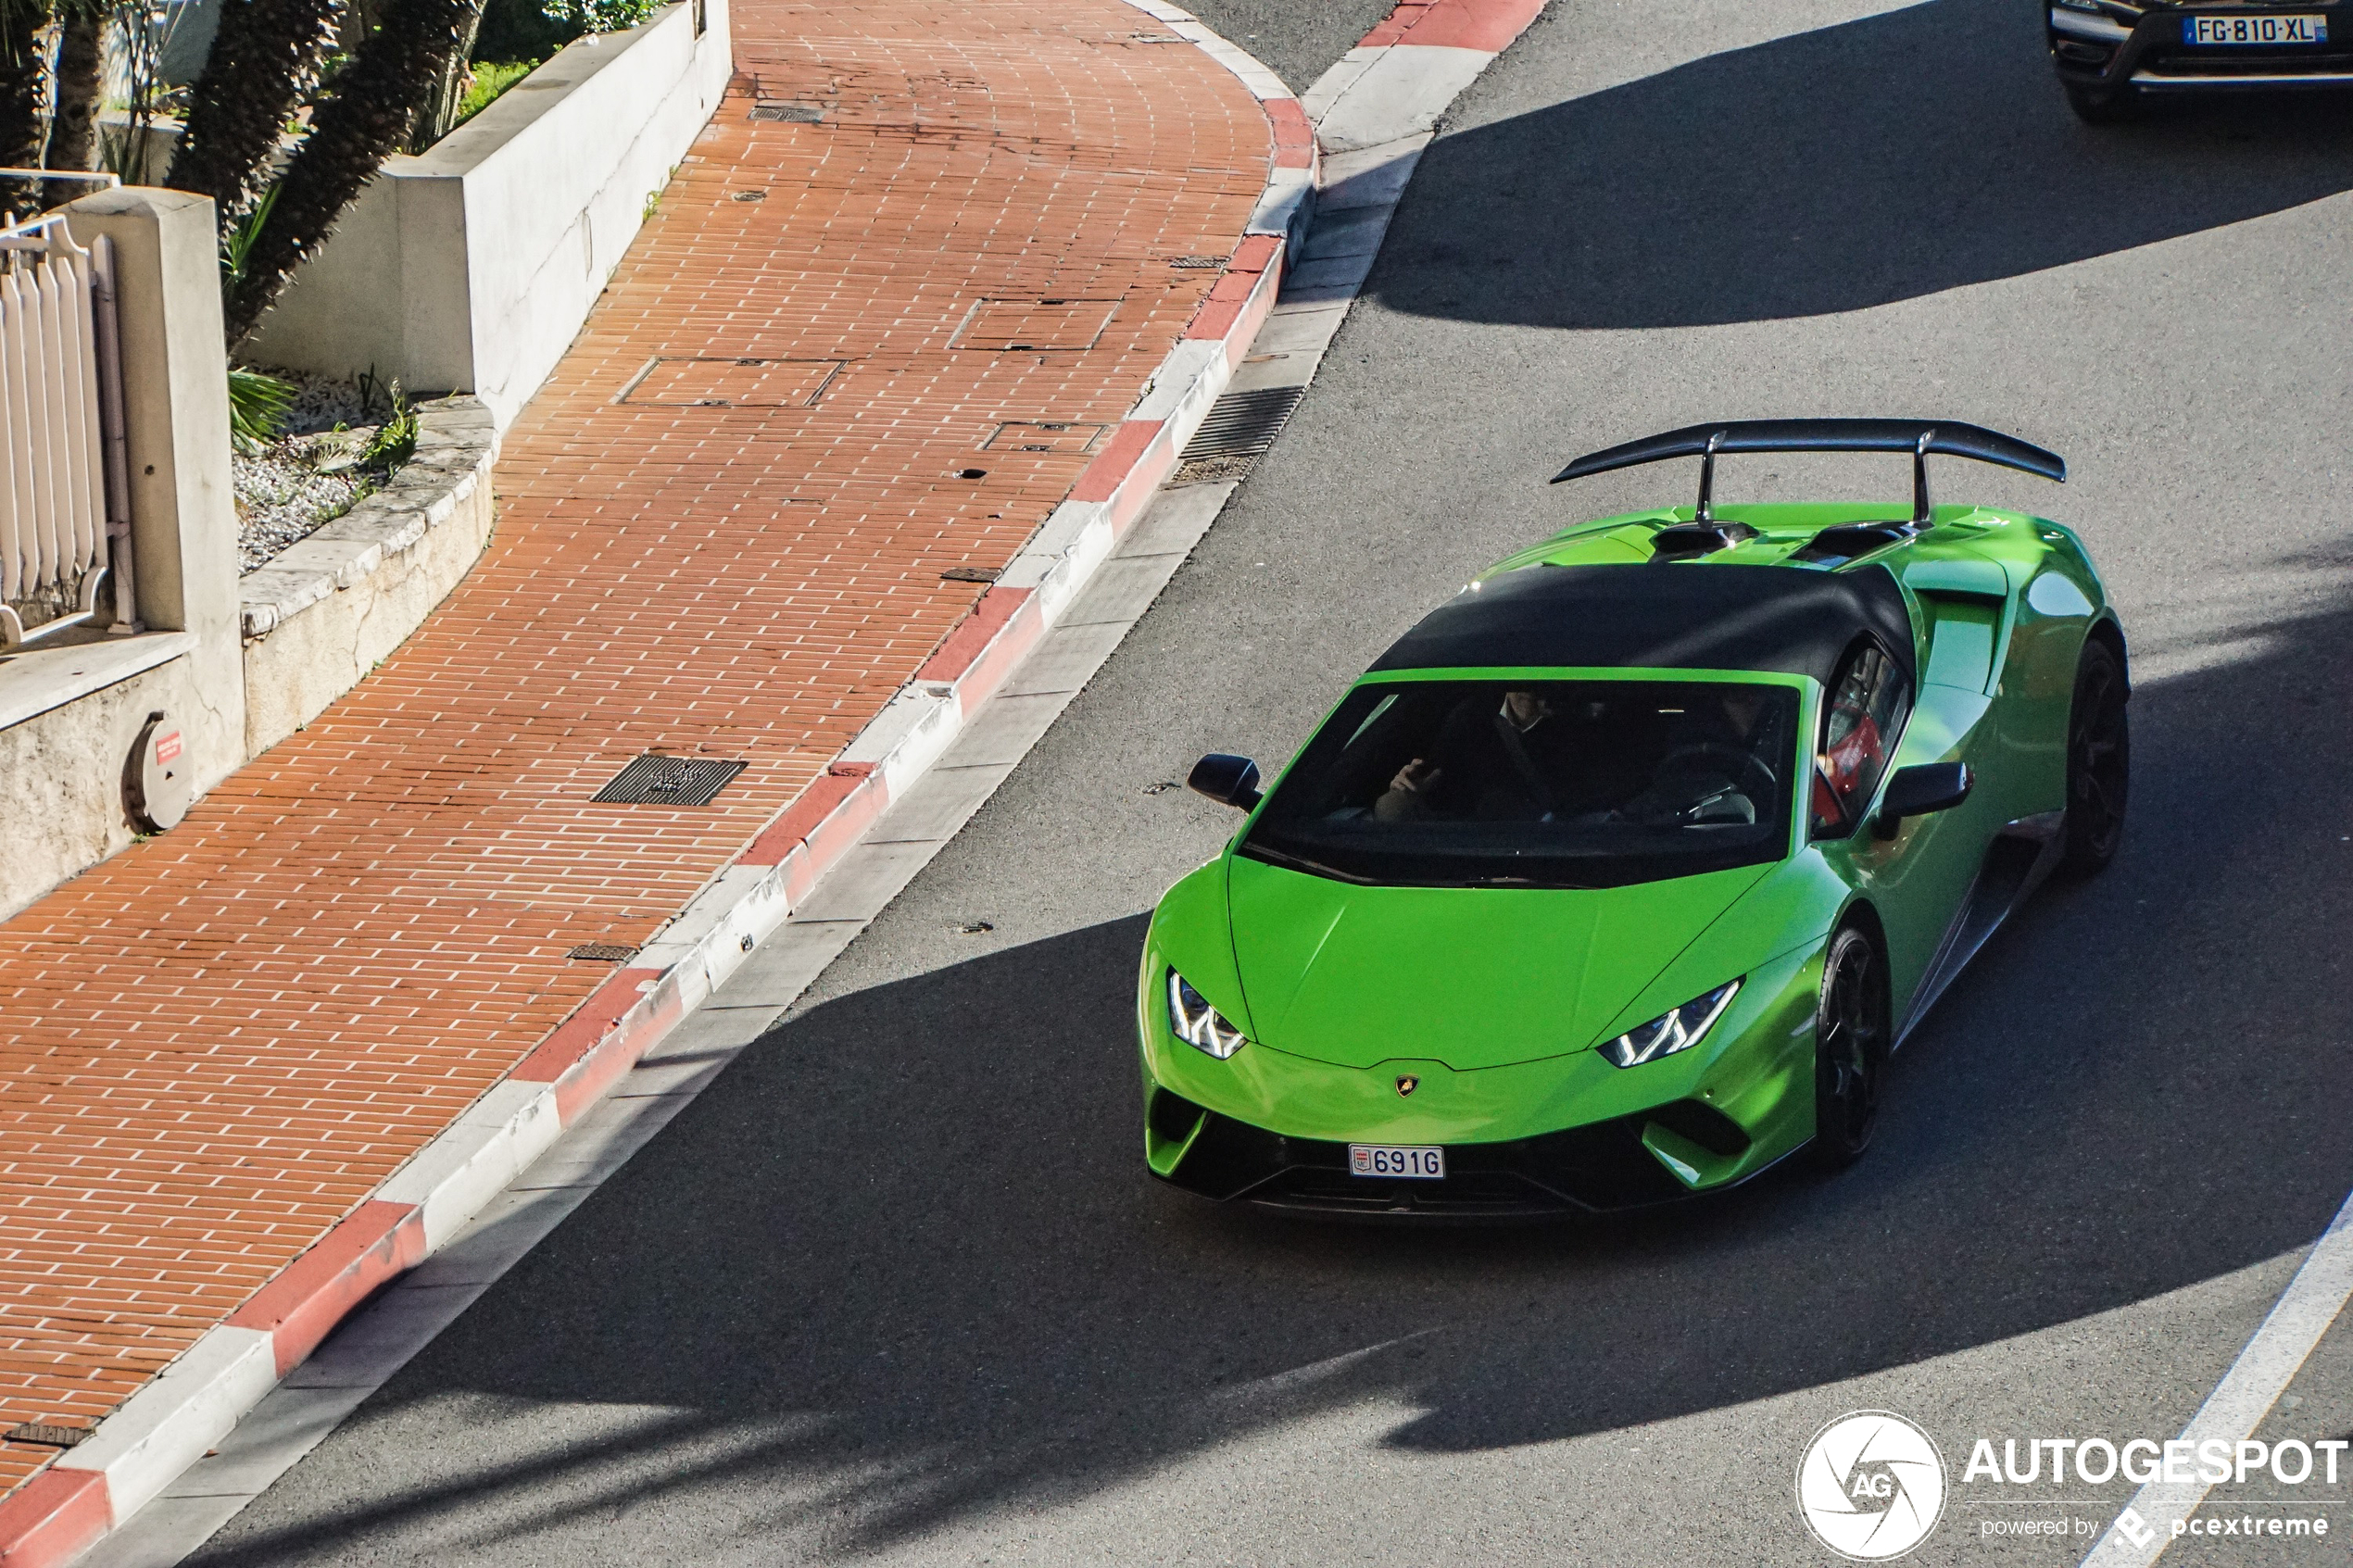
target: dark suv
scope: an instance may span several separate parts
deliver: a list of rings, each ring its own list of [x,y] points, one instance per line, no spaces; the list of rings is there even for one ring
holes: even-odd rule
[[[2287,87],[2353,85],[2353,5],[2299,3],[2144,4],[2134,0],[2048,0],[2046,29],[2054,63],[2071,107],[2086,121],[2108,122],[2129,115],[2144,94],[2177,92],[2239,91]]]

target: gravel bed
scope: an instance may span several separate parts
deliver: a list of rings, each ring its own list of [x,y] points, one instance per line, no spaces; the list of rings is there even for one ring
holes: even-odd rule
[[[238,517],[241,573],[253,572],[281,552],[343,514],[389,477],[384,470],[358,466],[355,460],[376,433],[377,425],[367,421],[359,388],[353,381],[292,371],[271,371],[299,388],[280,436],[255,454],[232,452],[233,479]]]

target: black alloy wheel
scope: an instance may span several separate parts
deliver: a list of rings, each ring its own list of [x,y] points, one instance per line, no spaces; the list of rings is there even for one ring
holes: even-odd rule
[[[2107,640],[2088,639],[2081,655],[2070,716],[2067,744],[2067,794],[2063,866],[2074,875],[2090,875],[2105,868],[2114,857],[2121,839],[2129,792],[2130,748],[2127,707],[2129,689],[2123,660]]]
[[[1867,1149],[1875,1127],[1891,1031],[1887,971],[1877,943],[1863,927],[1848,924],[1834,934],[1827,951],[1817,1017],[1816,1160],[1832,1170],[1853,1164]]]

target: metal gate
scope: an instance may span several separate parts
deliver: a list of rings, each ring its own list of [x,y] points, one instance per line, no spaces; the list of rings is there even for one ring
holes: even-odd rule
[[[103,618],[118,632],[135,630],[120,357],[110,241],[100,235],[90,249],[75,244],[61,215],[0,228],[0,651]]]

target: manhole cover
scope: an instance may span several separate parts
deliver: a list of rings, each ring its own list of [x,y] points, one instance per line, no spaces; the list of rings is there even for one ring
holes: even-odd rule
[[[573,960],[605,962],[622,962],[635,955],[639,948],[632,945],[609,943],[587,943],[573,947],[566,954],[567,959]]]
[[[1119,308],[1120,299],[1045,298],[1041,299],[982,299],[974,306],[950,344],[956,348],[989,351],[1082,350],[1092,347]]]
[[[596,802],[699,807],[710,803],[720,790],[748,765],[745,761],[684,758],[648,754],[632,761],[593,797]]]
[[[1105,424],[1059,421],[1026,420],[1001,422],[983,445],[983,450],[1000,451],[1004,450],[1082,454],[1092,450],[1109,428]]]
[[[848,362],[840,359],[816,359],[695,357],[659,357],[649,359],[616,399],[623,404],[684,407],[810,408],[823,396]]]
[[[799,103],[762,103],[749,111],[748,119],[757,121],[804,123],[821,123],[824,119],[824,108],[820,105]]]

